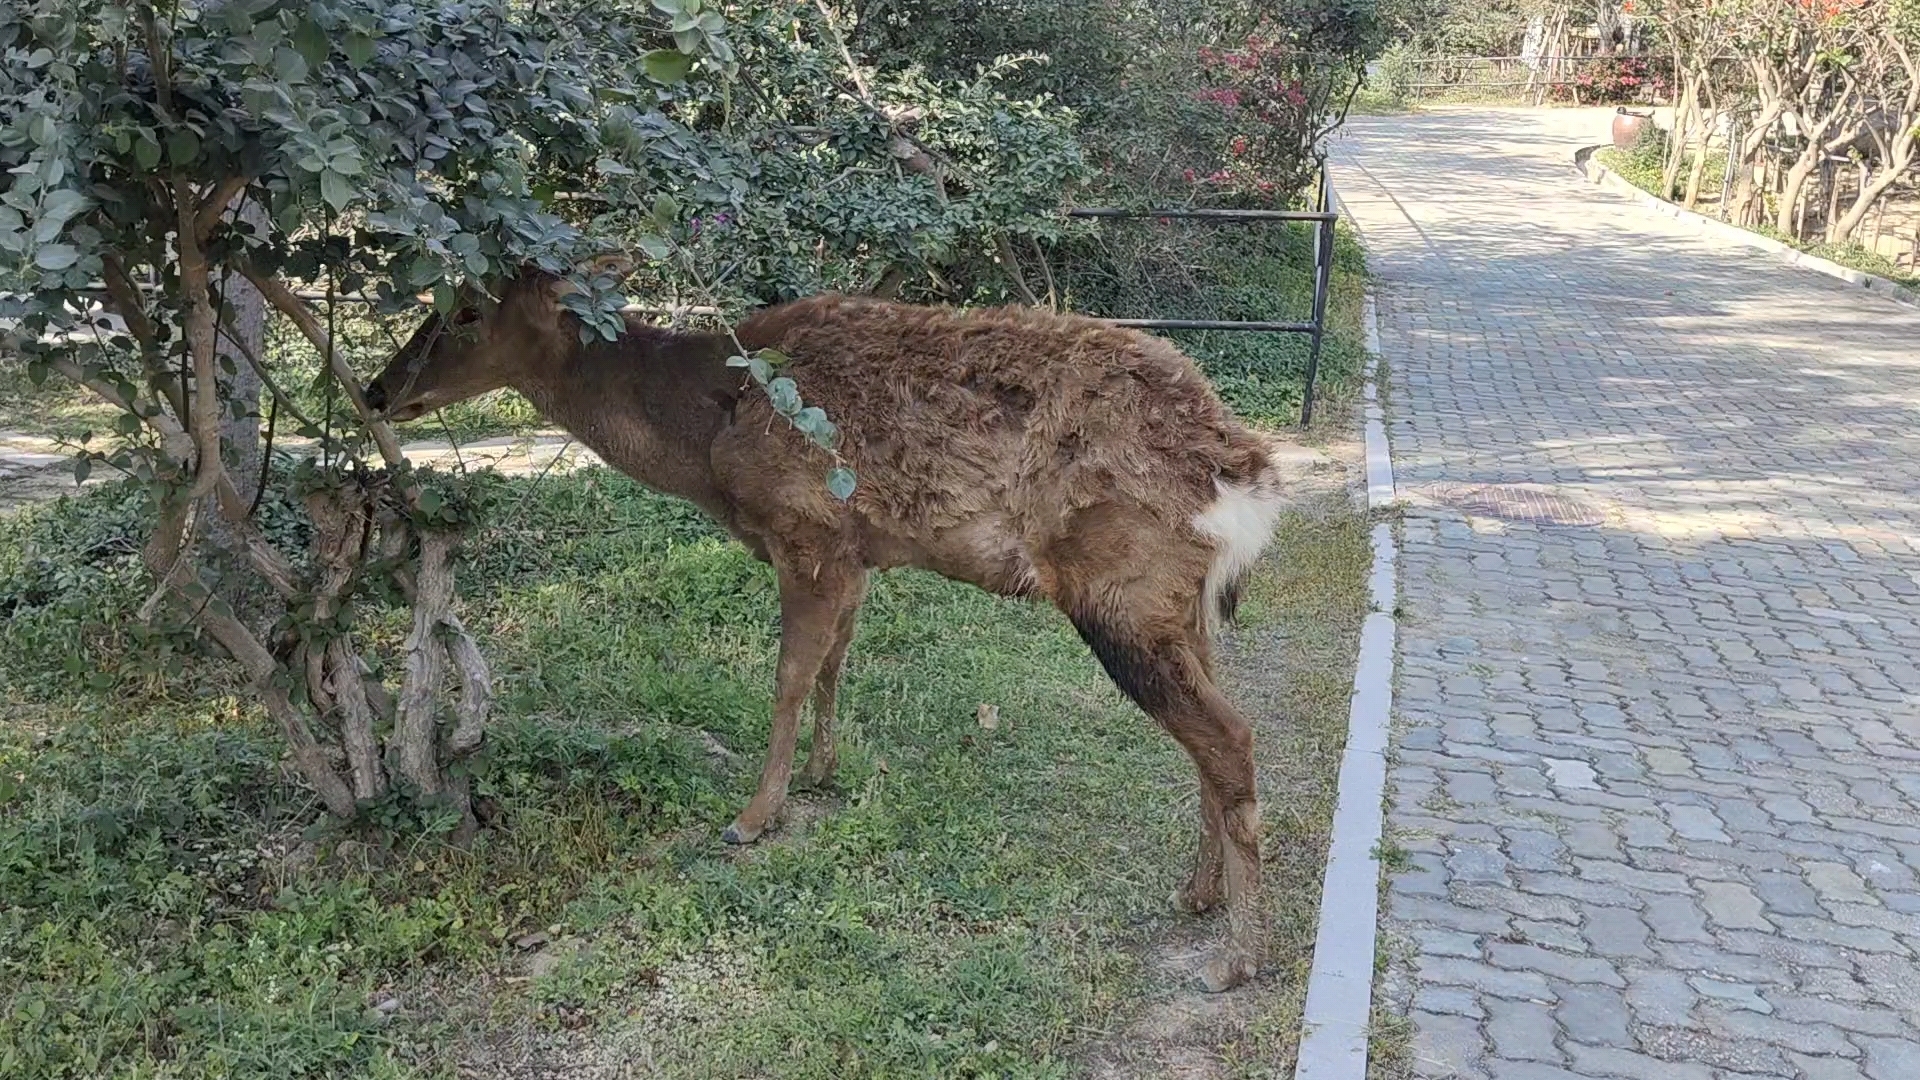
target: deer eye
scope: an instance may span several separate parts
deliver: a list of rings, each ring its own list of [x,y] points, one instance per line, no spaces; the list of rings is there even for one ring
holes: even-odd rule
[[[478,322],[480,317],[479,312],[474,308],[468,307],[458,310],[452,317],[452,323],[456,326],[466,326]]]

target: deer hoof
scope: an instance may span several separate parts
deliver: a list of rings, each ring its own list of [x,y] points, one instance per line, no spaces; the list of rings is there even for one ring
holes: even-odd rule
[[[831,783],[836,770],[836,763],[830,760],[816,765],[815,759],[809,758],[803,769],[800,779],[803,787],[814,790],[827,788]]]
[[[1220,993],[1236,988],[1251,979],[1256,972],[1257,966],[1248,954],[1229,947],[1210,960],[1201,971],[1202,986],[1210,993]]]
[[[1219,882],[1215,880],[1204,884],[1192,882],[1175,889],[1170,898],[1170,902],[1176,911],[1191,915],[1201,914],[1215,907],[1221,899]]]
[[[722,838],[724,842],[733,845],[743,845],[752,843],[757,840],[764,831],[764,828],[749,828],[742,826],[740,822],[736,821],[723,830]]]

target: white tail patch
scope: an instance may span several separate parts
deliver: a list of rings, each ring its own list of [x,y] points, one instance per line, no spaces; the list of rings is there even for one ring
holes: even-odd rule
[[[1216,632],[1223,617],[1231,611],[1231,600],[1268,543],[1287,500],[1279,488],[1274,471],[1269,469],[1249,483],[1228,483],[1216,479],[1217,499],[1191,521],[1197,531],[1214,540],[1217,547],[1205,581],[1201,602],[1203,622],[1209,633]]]

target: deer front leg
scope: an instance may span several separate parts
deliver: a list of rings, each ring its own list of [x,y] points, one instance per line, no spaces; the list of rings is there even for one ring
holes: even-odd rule
[[[776,557],[775,567],[779,579],[782,631],[769,746],[755,797],[722,834],[725,842],[736,844],[752,843],[774,822],[786,801],[796,744],[798,722],[808,694],[836,641],[836,619],[864,572],[841,567],[822,566],[816,574]]]
[[[812,746],[802,773],[802,782],[811,787],[824,786],[832,777],[837,765],[837,750],[834,731],[835,727],[837,690],[842,667],[856,629],[859,610],[867,589],[868,575],[863,571],[852,594],[843,605],[835,620],[834,639],[816,679],[813,702],[815,720]]]

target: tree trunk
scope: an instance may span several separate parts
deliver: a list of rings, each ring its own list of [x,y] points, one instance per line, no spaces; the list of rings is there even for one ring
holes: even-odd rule
[[[1822,171],[1824,181],[1827,187],[1828,201],[1822,222],[1824,239],[1828,242],[1833,242],[1833,227],[1838,216],[1840,192],[1839,174],[1829,163]]]
[[[1775,229],[1781,233],[1798,238],[1797,222],[1802,216],[1799,212],[1806,181],[1816,167],[1820,148],[1818,142],[1812,142],[1786,171],[1776,211]]]
[[[1685,157],[1695,114],[1698,108],[1698,92],[1695,74],[1688,72],[1685,77],[1681,98],[1675,109],[1674,122],[1662,175],[1662,187],[1658,195],[1663,199],[1670,199],[1674,191]]]
[[[1710,88],[1703,76],[1697,96],[1700,103],[1696,108],[1697,116],[1698,148],[1693,161],[1684,195],[1683,204],[1689,211],[1696,206],[1708,159],[1708,151],[1717,114]]]
[[[1727,220],[1743,227],[1754,224],[1762,218],[1759,179],[1767,137],[1784,108],[1784,104],[1776,98],[1764,102],[1754,119],[1752,128],[1745,133],[1738,146],[1729,146],[1729,154],[1738,154],[1735,185],[1728,208]]]
[[[1874,138],[1882,157],[1879,176],[1869,179],[1868,166],[1862,162],[1860,190],[1847,212],[1831,225],[1833,240],[1842,242],[1852,237],[1867,214],[1888,190],[1920,162],[1920,64],[1904,67],[1906,75],[1916,84],[1910,87],[1902,107],[1893,112],[1894,124],[1881,127],[1886,119],[1877,120]],[[1891,127],[1891,138],[1879,133]]]
[[[224,271],[217,277],[217,287],[232,312],[231,339],[223,332],[218,347],[223,372],[230,367],[233,373],[224,376],[227,399],[235,408],[221,426],[226,461],[243,498],[253,499],[260,476],[262,449],[259,403],[262,391],[261,380],[242,350],[250,351],[255,358],[265,357],[265,299],[243,275]],[[270,227],[263,210],[253,201],[239,204],[236,217],[263,233]]]
[[[224,301],[216,337],[218,395],[224,407],[219,432],[226,472],[241,498],[250,506],[257,500],[263,452],[260,417],[261,380],[247,354],[258,360],[265,357],[265,301],[259,292],[242,274],[222,270],[213,277],[214,295]],[[246,625],[262,633],[280,613],[268,591],[247,585],[252,579],[245,571],[244,541],[216,507],[213,495],[208,495],[196,519],[203,529],[202,541],[208,545],[212,569],[227,586],[221,593]],[[238,195],[228,214],[264,233],[270,226],[260,205]]]
[[[1845,242],[1853,236],[1868,213],[1884,195],[1914,163],[1913,145],[1909,137],[1906,155],[1896,164],[1891,164],[1870,182],[1863,182],[1860,191],[1846,212],[1834,223],[1832,233],[1835,242]]]

